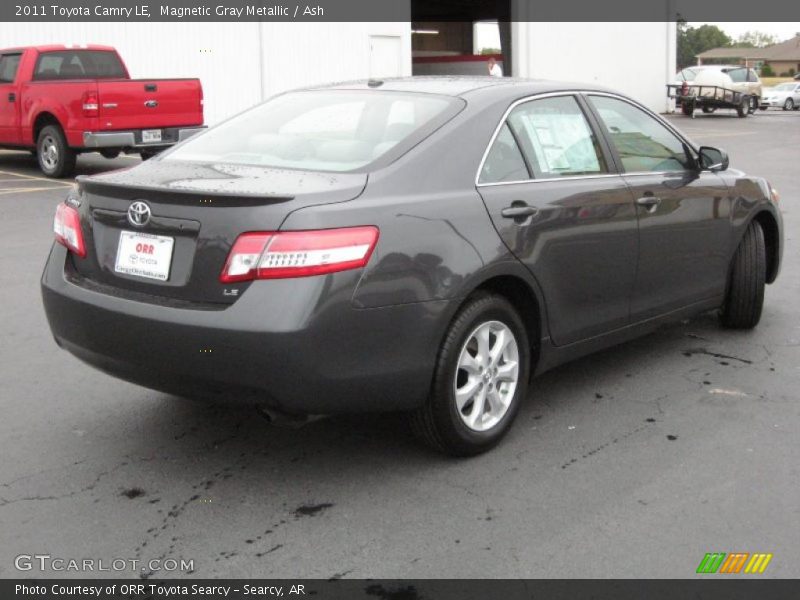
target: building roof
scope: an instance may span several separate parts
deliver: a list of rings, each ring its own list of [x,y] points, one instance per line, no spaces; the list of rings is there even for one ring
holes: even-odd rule
[[[777,60],[800,61],[800,33],[794,37],[783,42],[762,48],[725,47],[715,48],[698,54],[696,58],[707,59],[736,58],[750,60],[750,59],[761,60]]]

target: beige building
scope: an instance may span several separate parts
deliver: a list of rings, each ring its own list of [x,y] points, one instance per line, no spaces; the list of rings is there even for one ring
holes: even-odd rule
[[[778,44],[761,48],[735,48],[725,47],[712,49],[697,55],[698,64],[717,63],[731,63],[760,68],[768,64],[776,75],[793,75],[800,72],[800,32],[795,37]]]

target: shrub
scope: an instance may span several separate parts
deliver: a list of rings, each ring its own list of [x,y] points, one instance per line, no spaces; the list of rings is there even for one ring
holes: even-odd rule
[[[763,77],[770,77],[774,76],[774,71],[770,65],[766,64],[764,64],[761,69],[761,71],[760,75]]]

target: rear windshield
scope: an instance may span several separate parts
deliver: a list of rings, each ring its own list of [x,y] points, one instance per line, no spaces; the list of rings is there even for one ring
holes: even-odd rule
[[[116,52],[106,51],[80,50],[68,50],[42,53],[38,58],[35,69],[33,79],[38,80],[79,79],[112,79],[125,78],[127,74]]]
[[[164,160],[232,163],[339,172],[357,169],[375,160],[414,134],[446,110],[454,99],[439,96],[375,91],[313,91],[289,93],[279,96],[233,118],[186,142],[165,156]]]

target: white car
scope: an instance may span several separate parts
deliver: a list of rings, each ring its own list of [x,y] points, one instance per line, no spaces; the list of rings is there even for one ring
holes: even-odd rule
[[[769,107],[780,107],[784,110],[798,110],[800,107],[800,81],[796,82],[785,82],[773,87],[764,89],[763,95],[760,105],[761,110],[765,110]]]

